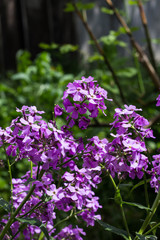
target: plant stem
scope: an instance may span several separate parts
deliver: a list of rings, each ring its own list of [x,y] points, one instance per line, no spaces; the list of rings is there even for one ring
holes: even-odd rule
[[[142,22],[144,28],[145,36],[146,34],[146,39],[148,47],[148,49],[150,56],[152,64],[155,70],[157,70],[156,66],[156,62],[154,56],[153,50],[152,48],[151,39],[148,27],[147,20],[143,6],[141,0],[138,0],[137,2],[139,9]]]
[[[139,231],[139,234],[143,234],[143,233],[149,224],[158,207],[160,200],[160,189],[159,191],[152,206],[151,211],[147,216],[142,226]]]
[[[9,220],[2,231],[0,235],[0,240],[3,240],[3,238],[12,224],[14,222],[15,218],[22,208],[27,201],[29,199],[33,192],[36,186],[35,183],[30,189],[27,195],[16,210],[11,216]]]
[[[113,0],[106,0],[107,4],[111,7],[114,12],[114,13],[118,20],[125,30],[128,36],[133,47],[134,48],[135,48],[141,59],[144,64],[144,65],[148,71],[155,86],[158,91],[160,91],[160,81],[159,77],[156,72],[154,68],[149,60],[147,56],[140,45],[136,42],[130,29],[123,18],[119,13],[119,12],[115,7],[112,1]]]
[[[9,220],[3,229],[0,235],[0,240],[3,240],[3,238],[7,232],[14,221],[16,217],[21,210],[24,205],[29,199],[33,192],[36,186],[35,183],[30,189],[28,193],[19,206],[11,216]],[[38,177],[39,180],[42,176],[44,172],[44,170],[42,170],[39,175],[39,179]]]
[[[149,198],[148,193],[147,184],[146,175],[144,171],[144,184],[145,194],[146,204],[149,209],[150,207]]]
[[[33,162],[31,160],[30,165],[31,171],[30,169],[31,173],[31,179],[33,176]]]
[[[160,223],[159,223],[154,226],[144,234],[146,236],[147,235],[158,227],[160,226]]]
[[[138,59],[137,53],[135,51],[135,49],[133,53],[135,65],[137,70],[138,79],[139,85],[141,92],[142,95],[145,94],[145,90],[143,81],[141,72],[140,67],[140,65]]]
[[[128,239],[131,240],[132,240],[130,234],[127,222],[124,211],[123,206],[123,204],[120,204],[121,211],[124,224],[128,235]]]
[[[6,150],[5,146],[3,147],[5,152],[8,165],[8,170],[10,179],[11,191],[11,216],[13,212],[13,191],[12,176],[12,171],[10,162],[9,157],[6,152]]]
[[[110,174],[109,175],[109,176],[111,180],[114,187],[116,193],[118,191],[119,196],[120,200],[120,204],[119,202],[120,207],[123,220],[126,231],[127,231],[128,237],[129,240],[132,240],[130,234],[126,218],[123,207],[123,202],[122,197],[120,193],[120,191],[114,180]]]
[[[82,14],[77,7],[75,3],[72,3],[73,6],[77,15],[78,15],[82,22],[90,37],[94,42],[97,49],[102,56],[103,56],[104,60],[105,63],[112,75],[113,79],[119,90],[119,93],[123,103],[125,104],[126,103],[126,99],[125,98],[121,87],[119,83],[119,81],[115,72],[109,60],[106,56],[103,50],[97,40],[90,28],[87,22],[84,18]]]

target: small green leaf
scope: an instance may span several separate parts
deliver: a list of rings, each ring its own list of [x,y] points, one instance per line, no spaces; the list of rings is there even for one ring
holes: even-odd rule
[[[156,38],[153,38],[152,41],[154,44],[160,44],[160,39]]]
[[[145,181],[143,180],[141,181],[137,184],[131,189],[130,194],[138,187],[144,185],[145,183]],[[151,180],[152,179],[147,179],[146,181],[148,184]]]
[[[8,230],[9,235],[12,237],[13,237],[12,231],[10,227]],[[5,226],[6,226],[6,223],[2,222],[0,222],[0,225]]]
[[[132,67],[127,67],[129,68],[125,68],[118,71],[117,74],[118,77],[125,77],[130,78],[136,75],[137,73],[137,69]]]
[[[32,178],[28,178],[26,182],[23,184],[26,186],[30,183],[37,181],[36,180]]]
[[[10,78],[13,80],[23,80],[27,82],[31,81],[30,80],[30,79],[26,73],[20,72],[15,74]]]
[[[93,54],[95,55],[90,56],[88,60],[90,63],[96,61],[103,61],[104,60],[103,56],[97,53]]]
[[[138,235],[139,240],[157,240],[157,237],[152,235],[144,236],[140,234],[136,233],[137,237]]]
[[[83,10],[88,10],[92,9],[95,5],[95,3],[86,3],[84,4],[80,2],[76,3],[76,8],[77,6],[78,10],[82,11]],[[67,3],[66,6],[67,7],[63,10],[66,12],[71,12],[75,11],[75,9],[72,3]]]
[[[124,201],[121,203],[125,204],[136,207],[140,209],[145,209],[143,210],[151,211],[151,209],[142,205],[137,203],[127,202]]]
[[[103,7],[101,8],[101,12],[102,12],[106,14],[113,15],[114,13],[114,11],[105,7]]]
[[[128,240],[128,236],[127,232],[123,230],[110,225],[105,223],[100,220],[96,219],[97,222],[107,231],[109,231],[116,234],[117,235],[121,236],[126,240]]]
[[[66,6],[67,7],[63,10],[66,12],[73,12],[75,10],[73,4],[71,3],[67,3]]]
[[[17,220],[23,223],[24,223],[36,226],[40,228],[43,232],[45,236],[47,239],[47,240],[51,240],[50,239],[48,232],[46,228],[42,222],[35,218],[16,218]]]
[[[79,2],[77,3],[76,4],[77,8],[80,10],[88,10],[92,9],[95,5],[95,3],[86,3],[84,4],[80,2]]]
[[[134,0],[130,0],[128,1],[129,5],[137,5],[137,0],[136,1]]]
[[[60,46],[58,44],[54,43],[48,44],[44,43],[40,43],[39,46],[41,48],[45,50],[53,50],[58,48]]]
[[[10,212],[11,211],[11,207],[10,203],[9,203],[2,198],[0,196],[0,205],[5,211]]]
[[[66,54],[66,53],[75,51],[79,48],[78,47],[77,45],[66,44],[60,47],[60,51],[62,54]]]

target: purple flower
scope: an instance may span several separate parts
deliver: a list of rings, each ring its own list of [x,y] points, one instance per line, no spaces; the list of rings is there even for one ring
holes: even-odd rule
[[[88,126],[90,122],[90,120],[85,117],[82,117],[79,121],[79,125],[78,123],[79,128],[84,129],[86,129]]]
[[[62,115],[62,114],[64,110],[63,108],[62,108],[58,105],[57,104],[54,108],[54,111],[55,117]]]
[[[160,106],[160,95],[159,95],[156,100],[157,100],[156,106]]]

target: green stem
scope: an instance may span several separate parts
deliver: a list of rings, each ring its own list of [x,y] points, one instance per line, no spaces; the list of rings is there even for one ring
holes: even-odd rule
[[[139,86],[141,91],[141,94],[144,94],[145,92],[144,84],[143,81],[141,72],[140,65],[138,59],[137,53],[133,51],[134,60],[137,71],[138,79]]]
[[[13,222],[14,222],[15,218],[20,211],[24,205],[28,200],[32,194],[36,186],[35,184],[34,184],[29,191],[27,195],[16,210],[11,216],[11,217],[7,223],[2,231],[0,236],[0,240],[3,240],[3,238],[9,229]]]
[[[157,224],[149,230],[144,234],[146,236],[147,235],[158,227],[160,226],[160,223]]]
[[[16,217],[21,210],[24,205],[29,199],[33,192],[36,186],[35,183],[30,189],[28,193],[19,206],[11,216],[9,220],[3,229],[0,235],[0,240],[3,240],[4,237],[7,232],[14,221]],[[42,177],[42,176],[44,172],[44,171],[43,169],[40,173],[38,180],[39,179]]]
[[[30,169],[31,173],[31,179],[33,176],[33,162],[31,160],[30,165],[31,171]]]
[[[27,215],[32,213],[36,208],[37,210],[37,207],[44,201],[41,201],[37,203],[34,207],[24,214],[19,216],[19,218],[22,218]]]
[[[147,184],[146,175],[144,171],[144,184],[145,194],[146,204],[149,209],[150,207],[149,198],[148,193]]]
[[[13,212],[13,190],[12,177],[12,173],[10,161],[8,155],[7,155],[5,146],[3,147],[6,155],[8,166],[8,170],[10,179],[11,191],[11,216]]]
[[[123,204],[120,204],[121,211],[124,224],[128,235],[128,239],[131,240],[133,239],[131,238],[128,226],[127,222],[124,211],[123,206]]]
[[[122,197],[120,193],[120,191],[114,180],[110,174],[109,175],[109,176],[111,180],[115,190],[116,195],[118,192],[118,198],[120,199],[118,199],[120,207],[123,220],[126,231],[127,231],[128,237],[129,240],[132,240],[130,234],[126,218],[123,207],[123,202]]]
[[[143,233],[149,224],[158,207],[160,200],[160,189],[159,191],[152,206],[151,211],[147,216],[140,230],[139,229],[139,234],[143,234]]]

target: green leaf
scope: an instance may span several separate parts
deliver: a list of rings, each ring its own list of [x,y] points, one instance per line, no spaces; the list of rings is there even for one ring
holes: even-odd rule
[[[80,10],[88,10],[92,9],[95,5],[95,3],[86,3],[84,4],[80,2],[79,2],[77,3],[76,4],[76,8],[77,6],[78,10],[82,11]],[[75,11],[75,9],[72,3],[67,3],[66,6],[67,7],[63,10],[66,12],[71,12]]]
[[[37,181],[36,180],[32,178],[28,178],[26,182],[23,184],[26,186],[30,183]]]
[[[95,5],[95,3],[86,3],[84,4],[80,2],[79,2],[77,3],[76,4],[77,8],[80,10],[87,10],[92,9]]]
[[[42,222],[35,218],[16,218],[17,220],[23,223],[25,223],[39,227],[44,234],[47,239],[50,240],[50,238],[48,232],[46,228]]]
[[[105,223],[100,220],[96,219],[96,221],[105,229],[103,230],[109,231],[116,234],[117,235],[121,236],[125,239],[128,240],[128,236],[127,232],[123,230],[110,225]]]
[[[100,38],[100,41],[107,45],[109,45],[114,44],[116,40],[116,36],[112,33],[111,35],[111,32],[108,36],[104,36]]]
[[[131,202],[126,202],[124,201],[121,203],[125,204],[139,208],[139,209],[143,209],[149,211],[147,210],[151,211],[151,209],[140,204]]]
[[[101,8],[101,12],[102,12],[106,14],[113,15],[114,13],[114,11],[105,7],[103,7]]]
[[[156,38],[153,38],[151,41],[155,44],[160,44],[160,39]]]
[[[137,0],[136,1],[134,0],[130,0],[128,1],[129,5],[137,5]]]
[[[0,205],[5,211],[10,212],[11,211],[11,207],[10,203],[9,203],[2,198],[0,196]]]
[[[66,6],[67,7],[63,10],[66,12],[73,12],[75,10],[73,4],[71,3],[67,3]]]
[[[129,68],[125,68],[118,71],[117,74],[118,77],[123,77],[130,78],[136,75],[137,73],[137,69],[132,67],[127,67]]]
[[[90,63],[96,61],[103,61],[104,60],[103,56],[97,53],[95,53],[95,54],[89,57],[88,60]]]
[[[144,236],[140,234],[136,233],[137,237],[138,235],[139,240],[157,240],[157,237],[152,235]]]
[[[9,228],[8,231],[9,234],[12,238],[13,236],[11,228]],[[6,223],[0,221],[0,225],[4,226],[5,228],[6,224]]]
[[[39,46],[41,48],[45,50],[53,50],[58,48],[60,46],[58,44],[54,43],[48,44],[44,43],[40,43]]]
[[[66,44],[60,47],[60,51],[62,54],[66,54],[66,53],[75,51],[79,48],[78,47],[77,45]]]
[[[138,187],[144,185],[145,183],[145,181],[143,180],[141,181],[137,184],[131,189],[130,194]],[[146,181],[148,184],[151,180],[152,179],[147,179]]]
[[[30,80],[30,79],[26,73],[20,72],[15,74],[10,78],[13,80],[23,80],[27,82],[31,81]]]

